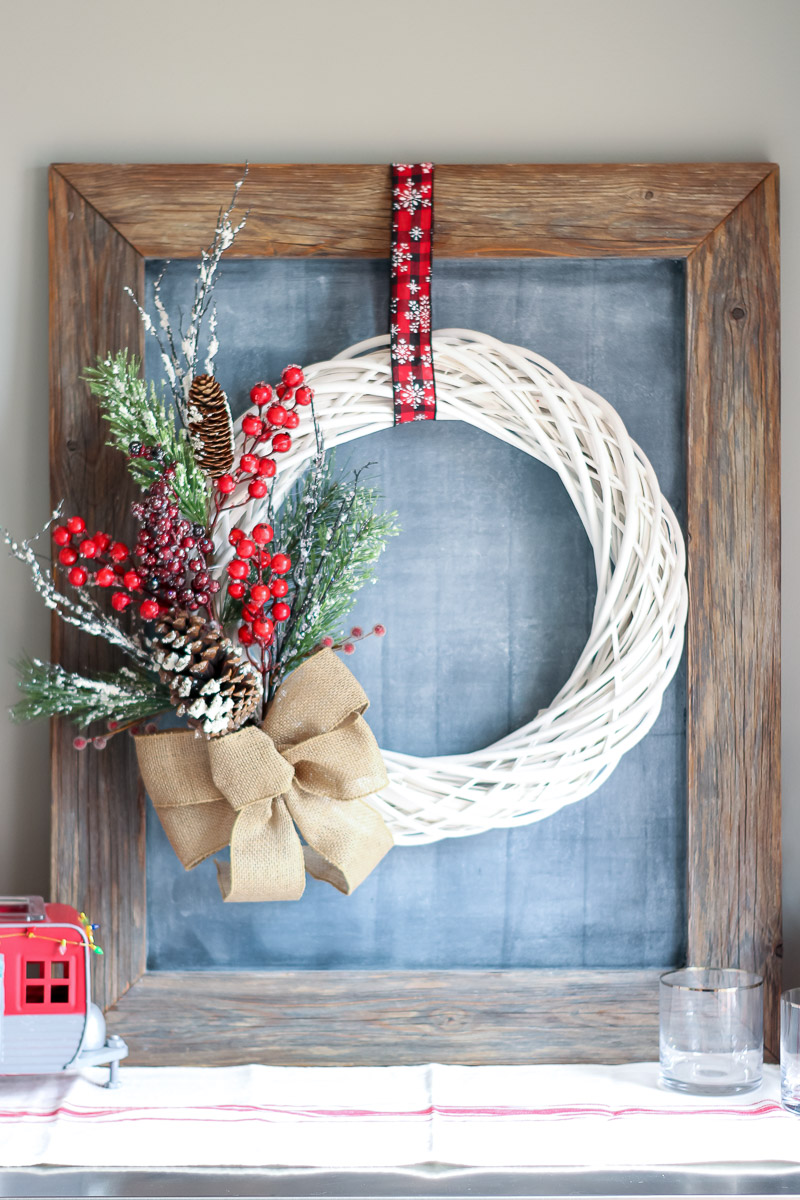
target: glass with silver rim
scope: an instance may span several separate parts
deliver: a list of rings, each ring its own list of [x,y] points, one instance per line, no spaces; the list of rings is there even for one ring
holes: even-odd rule
[[[660,981],[660,1077],[663,1085],[674,1090],[712,1096],[730,1095],[754,1090],[761,1084],[763,1059],[763,979],[754,973],[732,968],[685,967],[662,975]]]

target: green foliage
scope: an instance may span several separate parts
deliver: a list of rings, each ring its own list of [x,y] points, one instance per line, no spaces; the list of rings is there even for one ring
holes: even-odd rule
[[[311,468],[286,500],[276,522],[275,545],[288,554],[294,565],[291,578],[292,615],[285,626],[279,627],[272,686],[308,656],[326,634],[338,642],[343,636],[343,623],[352,607],[356,593],[374,576],[374,568],[389,538],[400,532],[395,513],[376,511],[381,498],[378,489],[359,483],[363,470],[343,479],[336,471],[334,457],[320,453]]]
[[[124,667],[113,673],[107,673],[91,678],[64,669],[60,665],[26,657],[15,665],[19,674],[18,685],[24,697],[11,709],[12,720],[19,722],[56,716],[67,716],[82,728],[100,720],[124,722],[145,718],[170,707],[170,691],[148,672]]]
[[[177,426],[174,408],[157,394],[152,383],[149,389],[141,376],[141,365],[137,357],[122,351],[116,355],[98,359],[96,365],[87,369],[84,374],[109,426],[111,437],[108,443],[127,455],[131,441],[161,445],[168,460],[176,462],[175,489],[179,497],[181,512],[187,519],[206,524],[206,479],[195,461],[187,430]],[[143,458],[130,458],[127,465],[135,481],[145,490],[150,485],[158,472],[157,465]]]

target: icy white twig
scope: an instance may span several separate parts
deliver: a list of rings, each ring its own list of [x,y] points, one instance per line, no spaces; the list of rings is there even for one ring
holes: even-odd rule
[[[204,372],[209,375],[213,375],[214,371],[214,360],[219,348],[219,341],[216,333],[217,327],[217,314],[216,303],[213,303],[208,324],[209,340],[204,367]]]
[[[158,343],[165,372],[171,390],[177,401],[182,420],[186,421],[183,406],[183,390],[181,384],[182,376],[178,374],[180,368],[176,360],[166,348],[151,318],[144,308],[139,304],[131,288],[126,286],[123,291],[130,296],[137,308],[145,331],[153,335]]]

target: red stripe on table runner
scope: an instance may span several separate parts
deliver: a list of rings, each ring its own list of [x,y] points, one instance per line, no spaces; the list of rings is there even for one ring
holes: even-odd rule
[[[392,165],[392,208],[390,336],[395,424],[436,418],[436,401],[431,339],[431,287],[434,167],[429,163]]]
[[[279,1116],[311,1120],[424,1119],[435,1116],[467,1121],[471,1119],[500,1118],[507,1119],[536,1118],[549,1120],[594,1117],[613,1119],[642,1116],[651,1117],[769,1117],[786,1115],[780,1104],[773,1101],[762,1101],[745,1107],[689,1108],[656,1109],[652,1108],[570,1105],[534,1109],[510,1107],[470,1108],[434,1105],[420,1110],[393,1111],[362,1109],[317,1109],[297,1107],[246,1105],[201,1105],[186,1107],[179,1105],[152,1108],[144,1106],[119,1106],[103,1109],[74,1106],[65,1106],[49,1110],[0,1110],[0,1121],[51,1120],[59,1116],[120,1121],[158,1120],[163,1121],[211,1121],[216,1113],[230,1120],[261,1120]]]

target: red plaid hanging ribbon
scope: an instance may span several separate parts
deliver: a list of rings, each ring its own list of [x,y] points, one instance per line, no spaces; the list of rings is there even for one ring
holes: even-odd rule
[[[431,338],[431,283],[434,167],[429,163],[416,164],[392,164],[391,347],[395,424],[436,418],[436,403]]]

